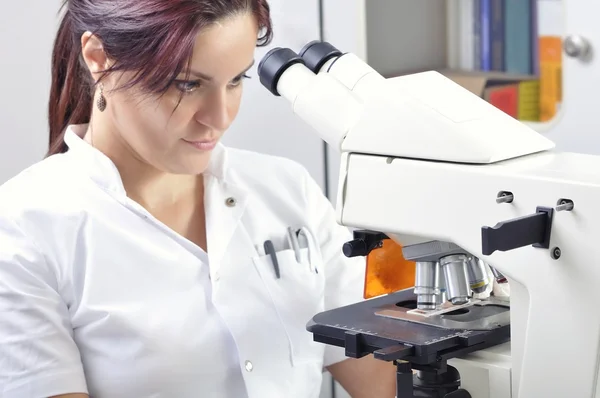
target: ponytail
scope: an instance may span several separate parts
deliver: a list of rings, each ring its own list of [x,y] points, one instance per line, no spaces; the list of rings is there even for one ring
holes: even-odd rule
[[[80,59],[80,42],[75,37],[72,18],[68,8],[64,15],[55,40],[52,56],[52,79],[49,102],[49,150],[47,156],[68,151],[64,139],[64,134],[67,127],[72,124],[88,123],[90,117],[93,97],[89,79],[86,75],[86,71]]]

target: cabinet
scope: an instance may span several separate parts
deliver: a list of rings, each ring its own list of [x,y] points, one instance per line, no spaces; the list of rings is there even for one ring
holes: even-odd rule
[[[324,0],[324,39],[339,47],[343,51],[354,52],[382,74],[386,76],[403,74],[418,70],[447,69],[456,49],[448,45],[450,0],[357,0],[349,2],[345,0]],[[538,0],[537,30],[541,34],[559,35],[564,42],[573,44],[562,52],[562,102],[559,112],[548,122],[524,122],[556,143],[558,150],[595,154],[600,155],[600,121],[597,117],[597,93],[600,87],[600,69],[596,56],[600,42],[600,28],[590,2],[585,0]],[[330,182],[330,195],[336,195],[339,155],[336,149],[329,148],[328,175]],[[587,47],[587,55],[578,56],[577,50]]]

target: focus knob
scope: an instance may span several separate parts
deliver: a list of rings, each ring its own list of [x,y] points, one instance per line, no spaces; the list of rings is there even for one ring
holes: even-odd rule
[[[367,243],[362,239],[354,239],[354,240],[347,242],[343,245],[343,253],[346,257],[350,257],[365,256],[369,254],[369,249]]]

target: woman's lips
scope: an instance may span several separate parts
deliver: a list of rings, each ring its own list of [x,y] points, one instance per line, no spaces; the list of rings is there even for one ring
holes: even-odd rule
[[[216,138],[215,140],[211,140],[193,141],[183,140],[187,143],[197,149],[203,151],[209,151],[214,149],[217,143],[217,142]]]

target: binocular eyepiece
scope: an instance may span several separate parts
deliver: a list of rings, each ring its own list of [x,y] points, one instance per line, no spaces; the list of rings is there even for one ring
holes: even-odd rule
[[[280,96],[277,87],[280,78],[286,70],[295,64],[302,64],[315,74],[319,72],[324,65],[330,60],[335,59],[343,53],[328,42],[312,41],[304,46],[299,54],[288,48],[277,47],[272,49],[263,57],[258,66],[258,72],[261,84],[267,88],[273,95]]]
[[[290,103],[294,113],[316,131],[323,140],[335,148],[339,148],[350,130],[359,122],[364,106],[365,100],[372,97],[377,98],[381,88],[380,83],[385,83],[385,79],[365,62],[352,53],[343,53],[328,42],[312,41],[304,46],[299,54],[288,48],[274,47],[259,61],[258,70],[260,83],[273,95],[281,97]]]

